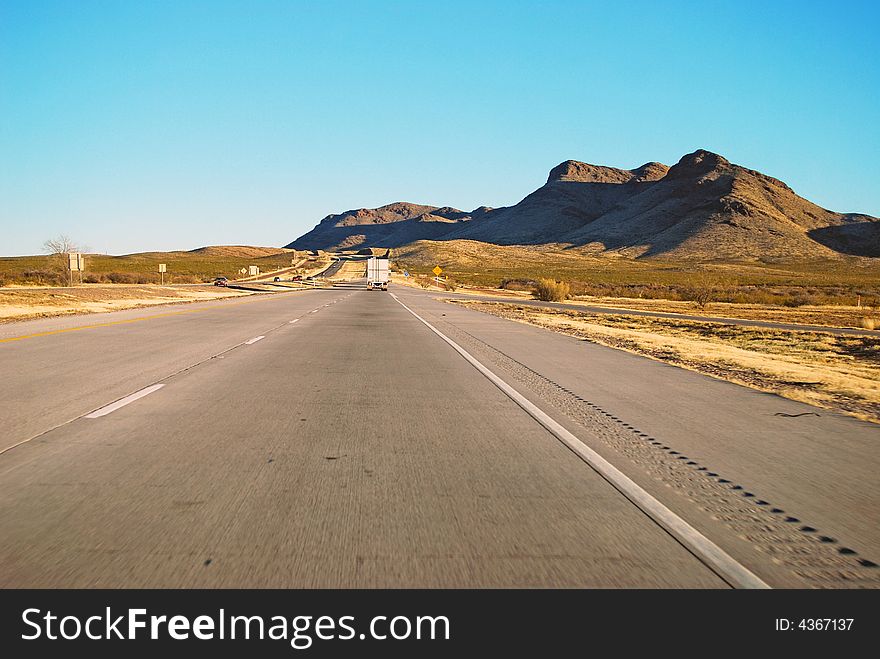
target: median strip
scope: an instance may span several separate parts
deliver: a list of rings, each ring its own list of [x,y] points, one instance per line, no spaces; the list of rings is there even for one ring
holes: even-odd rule
[[[85,415],[85,418],[92,419],[103,417],[129,404],[154,392],[165,386],[164,384],[155,384],[125,397],[117,401]]]

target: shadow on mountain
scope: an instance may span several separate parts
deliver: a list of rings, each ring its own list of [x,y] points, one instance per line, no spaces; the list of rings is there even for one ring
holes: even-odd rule
[[[874,221],[865,221],[842,225],[824,227],[812,230],[808,232],[809,237],[819,243],[836,251],[850,255],[866,257],[880,257],[880,222]]]

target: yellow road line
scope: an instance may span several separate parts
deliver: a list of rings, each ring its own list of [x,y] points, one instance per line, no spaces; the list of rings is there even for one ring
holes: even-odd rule
[[[0,343],[6,343],[23,340],[91,329],[127,324],[154,319],[201,312],[216,308],[226,307],[266,300],[272,298],[260,298],[256,299],[245,300],[223,304],[216,304],[196,309],[189,309],[185,310],[168,312],[131,319],[120,320],[48,331],[0,339]]]

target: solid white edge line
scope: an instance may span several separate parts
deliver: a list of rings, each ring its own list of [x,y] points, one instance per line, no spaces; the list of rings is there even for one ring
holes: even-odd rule
[[[265,335],[261,335],[256,337],[255,337],[245,342],[245,345],[251,345],[265,338]]]
[[[121,408],[160,389],[166,385],[161,383],[149,386],[139,391],[122,398],[117,401],[92,412],[84,416],[84,418],[93,419],[105,416]]]
[[[703,562],[728,584],[737,588],[766,589],[771,587],[646,491],[508,384],[455,342],[449,338],[392,294],[396,301],[443,340],[537,421],[573,451],[601,476]]]

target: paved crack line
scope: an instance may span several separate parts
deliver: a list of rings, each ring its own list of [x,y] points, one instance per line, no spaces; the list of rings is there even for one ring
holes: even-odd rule
[[[726,582],[735,588],[766,589],[770,586],[725,552],[714,543],[660,502],[526,398],[460,346],[423,318],[392,294],[393,298],[405,309],[449,345],[525,411],[567,446],[608,482]]]

